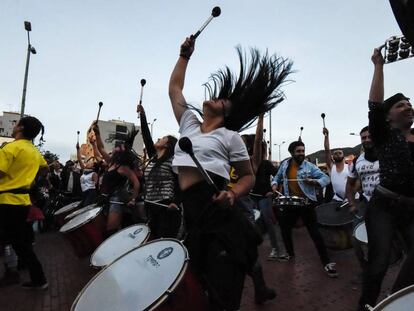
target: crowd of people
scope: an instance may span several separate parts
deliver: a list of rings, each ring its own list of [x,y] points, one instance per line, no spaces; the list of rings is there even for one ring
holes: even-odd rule
[[[408,98],[399,92],[384,101],[383,59],[378,49],[373,53],[374,75],[369,96],[369,124],[360,131],[362,153],[352,161],[346,162],[343,149],[330,150],[329,129],[322,129],[326,167],[322,168],[306,160],[305,143],[300,139],[289,144],[288,150],[291,156],[275,166],[267,157],[267,146],[263,138],[263,116],[284,99],[281,88],[293,70],[290,60],[252,50],[249,59],[241,49],[237,50],[241,66],[239,75],[234,75],[228,68],[215,72],[206,86],[209,96],[200,110],[188,104],[183,94],[186,72],[195,47],[195,38],[189,37],[183,43],[169,82],[169,96],[181,137],[190,138],[193,153],[214,184],[207,180],[190,153],[182,148],[172,134],[153,142],[143,106],[138,104],[137,110],[147,157],[138,157],[131,147],[137,132],[133,130],[126,140],[117,144],[113,150],[105,150],[97,121],[92,124],[94,156],[88,159],[83,158],[77,143],[77,161],[67,161],[63,167],[56,161],[48,165],[31,141],[44,129],[39,120],[33,117],[22,117],[13,130],[14,141],[0,148],[0,229],[10,254],[11,245],[18,257],[29,269],[31,281],[22,284],[26,288],[45,289],[48,283],[41,264],[34,253],[27,223],[30,206],[39,206],[47,217],[49,206],[54,210],[68,202],[81,199],[81,206],[96,204],[103,207],[106,218],[106,237],[110,236],[131,223],[148,222],[153,238],[170,238],[183,239],[190,255],[192,269],[207,292],[210,310],[239,310],[246,274],[253,279],[256,303],[261,304],[276,297],[276,292],[266,284],[257,248],[267,232],[272,247],[267,260],[293,261],[295,257],[292,230],[299,220],[304,223],[319,255],[322,266],[328,277],[337,278],[341,269],[331,259],[318,222],[318,205],[329,202],[346,209],[353,215],[353,228],[365,220],[369,242],[367,257],[357,242],[352,239],[356,259],[360,263],[361,271],[356,280],[362,283],[362,292],[358,309],[365,310],[365,304],[375,305],[388,267],[391,249],[397,233],[403,241],[406,257],[393,288],[393,293],[414,283],[414,154],[413,109]],[[6,274],[0,282],[1,287],[19,282],[17,267],[10,259],[6,264]],[[240,134],[257,119],[256,133],[251,135]],[[46,205],[39,192],[50,196]],[[60,197],[66,198],[59,204],[49,205]],[[260,219],[255,219],[254,210],[260,210]],[[141,200],[145,202],[143,209],[137,209]]]

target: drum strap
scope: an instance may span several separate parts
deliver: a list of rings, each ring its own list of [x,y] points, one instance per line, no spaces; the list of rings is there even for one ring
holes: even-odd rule
[[[414,206],[414,198],[412,197],[408,197],[394,192],[380,185],[379,184],[376,188],[376,191],[382,195],[390,199],[395,200],[400,203]]]

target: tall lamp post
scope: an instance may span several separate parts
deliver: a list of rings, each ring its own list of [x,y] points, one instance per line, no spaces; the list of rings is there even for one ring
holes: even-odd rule
[[[151,139],[153,136],[153,126],[157,119],[155,117],[152,122],[148,124],[150,124],[150,129]]]
[[[281,147],[284,143],[285,145],[285,141],[281,142],[283,143],[277,144],[276,143],[273,145],[278,146],[279,150],[279,164],[281,161]]]
[[[35,54],[37,53],[34,47],[31,45],[30,40],[31,23],[27,21],[24,22],[25,30],[27,31],[28,43],[27,53],[26,64],[24,80],[23,91],[22,97],[21,110],[20,117],[24,116],[25,107],[26,93],[27,87],[28,75],[30,59],[31,54]]]

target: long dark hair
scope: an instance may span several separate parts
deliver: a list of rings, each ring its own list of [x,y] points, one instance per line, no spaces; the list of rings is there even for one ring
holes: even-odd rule
[[[264,113],[272,109],[285,99],[284,92],[279,88],[287,81],[287,77],[292,73],[292,61],[273,55],[270,56],[267,51],[262,56],[258,49],[251,48],[249,61],[239,45],[236,49],[238,54],[240,65],[240,72],[238,76],[231,72],[229,66],[222,69],[211,75],[210,81],[203,85],[207,88],[210,99],[228,99],[232,103],[230,112],[225,117],[224,122],[224,126],[228,129],[240,132],[250,126],[260,114]]]
[[[174,154],[174,152],[175,146],[177,142],[177,138],[171,135],[167,135],[168,141],[165,153],[159,158],[155,158],[155,166],[158,166],[167,160],[171,158]]]

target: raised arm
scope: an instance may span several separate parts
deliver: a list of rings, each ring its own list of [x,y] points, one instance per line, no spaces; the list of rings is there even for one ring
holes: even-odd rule
[[[148,153],[149,158],[152,158],[156,153],[156,151],[154,147],[154,144],[152,139],[151,134],[146,117],[145,111],[142,105],[138,105],[137,108],[137,113],[139,114],[140,118],[141,131],[145,147]]]
[[[382,103],[384,100],[384,74],[383,70],[384,62],[383,56],[378,48],[375,48],[371,59],[374,65],[374,72],[370,90],[369,97],[369,102]]]
[[[97,147],[99,152],[102,156],[104,160],[108,163],[110,163],[111,158],[110,158],[109,154],[105,151],[101,136],[100,137],[100,132],[98,124],[95,121],[92,128],[95,134]]]
[[[331,170],[332,166],[332,162],[330,146],[329,137],[329,132],[327,128],[323,128],[324,142],[324,149],[325,161],[327,165],[328,171],[329,173]]]
[[[190,58],[194,50],[195,40],[191,38],[186,38],[185,42],[181,45],[180,54],[179,58],[174,68],[170,78],[169,87],[169,95],[173,110],[175,116],[178,123],[180,123],[181,117],[187,108],[186,107],[186,101],[184,97],[182,92],[184,87],[185,77],[187,66]]]
[[[253,173],[256,175],[259,166],[262,160],[262,150],[263,130],[263,118],[264,118],[263,114],[261,114],[258,119],[253,149],[252,164]]]
[[[85,168],[85,166],[82,160],[80,149],[79,143],[76,144],[77,154],[77,158],[81,168],[83,171]]]

